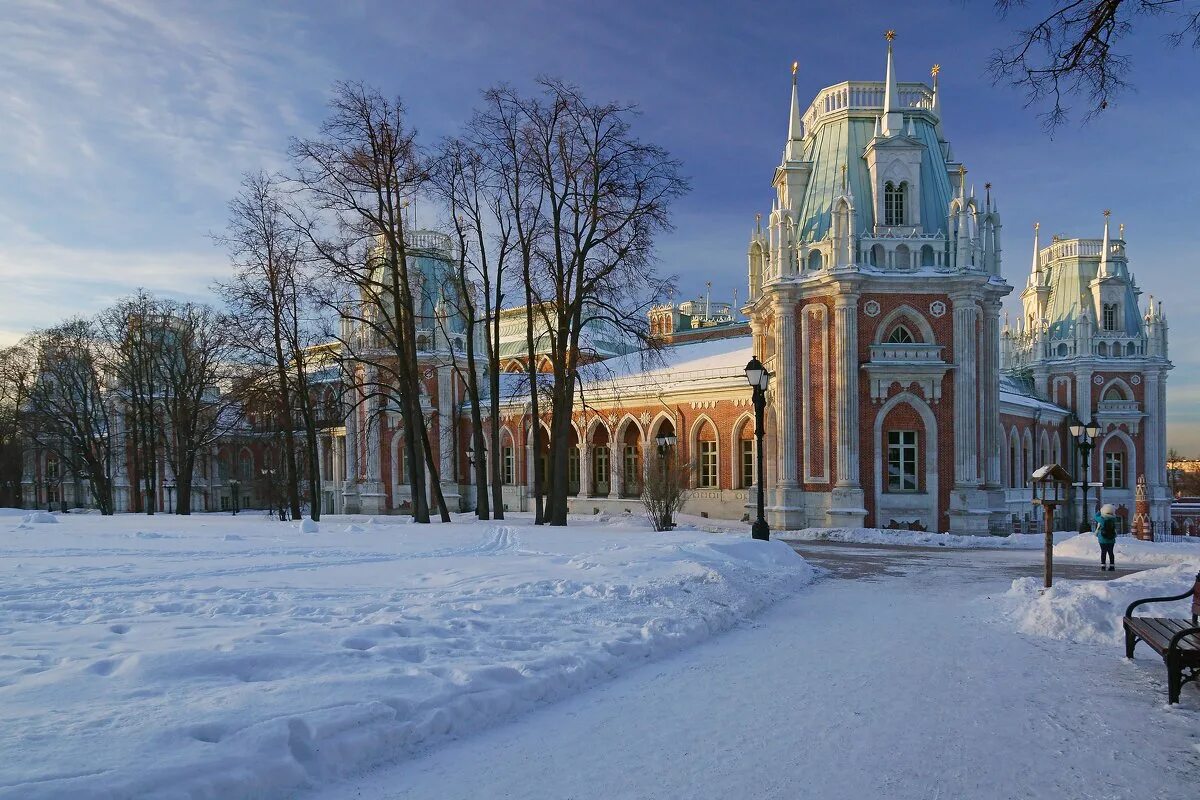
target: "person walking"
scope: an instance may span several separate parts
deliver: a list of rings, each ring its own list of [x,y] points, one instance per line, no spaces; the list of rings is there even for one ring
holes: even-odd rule
[[[1117,533],[1117,519],[1114,507],[1110,504],[1106,504],[1101,507],[1100,512],[1096,517],[1095,531],[1101,551],[1101,571],[1105,569],[1106,556],[1108,565],[1106,570],[1115,571],[1115,558],[1114,551]]]

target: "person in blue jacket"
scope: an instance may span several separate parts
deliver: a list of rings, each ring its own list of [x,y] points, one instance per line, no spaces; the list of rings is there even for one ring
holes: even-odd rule
[[[1095,532],[1101,549],[1101,570],[1106,569],[1105,564],[1107,556],[1107,570],[1111,571],[1115,570],[1115,558],[1114,551],[1117,533],[1117,519],[1114,507],[1110,504],[1106,504],[1101,507],[1100,512],[1095,518]]]

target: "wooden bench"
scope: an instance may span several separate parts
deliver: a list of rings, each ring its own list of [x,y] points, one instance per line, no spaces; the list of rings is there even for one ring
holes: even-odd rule
[[[1169,704],[1178,703],[1182,684],[1200,681],[1200,626],[1197,621],[1200,614],[1200,572],[1193,587],[1188,591],[1173,597],[1155,597],[1138,600],[1129,605],[1123,620],[1127,658],[1132,659],[1137,641],[1143,641],[1161,656],[1166,664],[1168,673],[1168,694]],[[1181,600],[1192,597],[1190,624],[1186,619],[1139,617],[1133,616],[1134,609],[1143,604]]]

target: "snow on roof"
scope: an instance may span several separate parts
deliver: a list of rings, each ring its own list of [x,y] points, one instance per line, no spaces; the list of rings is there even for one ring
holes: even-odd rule
[[[662,376],[669,375],[674,378],[690,373],[718,371],[722,373],[741,374],[753,354],[753,340],[751,336],[736,336],[697,341],[668,346],[656,351],[641,350],[592,365],[594,375],[617,379],[639,376]]]

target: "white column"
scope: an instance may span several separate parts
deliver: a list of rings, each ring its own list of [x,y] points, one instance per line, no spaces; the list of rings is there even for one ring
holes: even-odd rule
[[[981,423],[984,427],[982,439],[984,444],[985,483],[990,487],[999,487],[1001,482],[1000,468],[999,411],[999,323],[1000,303],[996,301],[987,301],[984,306],[981,376],[983,382]]]
[[[360,409],[356,406],[350,409],[345,421],[345,455],[344,459],[345,471],[345,480],[347,487],[352,486],[357,482],[359,473],[358,464],[358,417]]]
[[[860,483],[859,474],[858,354],[857,313],[858,294],[846,293],[835,296],[834,318],[837,346],[837,458],[836,462],[837,476],[836,485],[840,487],[858,487]]]
[[[623,460],[624,456],[623,449],[624,443],[610,440],[609,449],[609,461],[610,475],[609,498],[619,498],[622,487]]]
[[[951,297],[953,306],[955,415],[954,421],[955,485],[962,488],[978,486],[978,378],[976,325],[979,311],[975,299],[969,295],[955,295]]]
[[[590,497],[594,495],[591,483],[591,470],[592,448],[585,442],[581,442],[579,449],[580,489],[580,497]]]
[[[775,382],[777,436],[778,486],[783,489],[797,487],[796,379],[796,309],[793,301],[785,297],[775,303]]]

